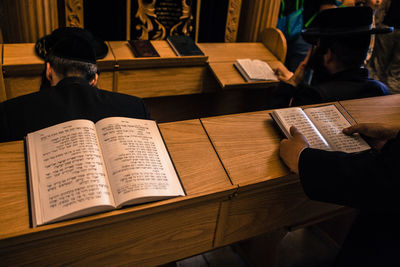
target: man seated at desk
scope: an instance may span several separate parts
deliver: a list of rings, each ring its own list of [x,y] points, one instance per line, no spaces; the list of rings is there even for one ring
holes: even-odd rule
[[[292,138],[282,140],[280,147],[280,156],[289,168],[294,172],[298,174],[304,191],[309,199],[354,207],[360,211],[350,230],[339,254],[333,266],[400,266],[400,245],[399,214],[400,210],[398,193],[400,182],[397,166],[400,152],[400,128],[396,126],[390,126],[378,124],[358,124],[342,130],[349,135],[356,133],[363,134],[369,142],[373,149],[357,153],[347,153],[335,151],[327,151],[309,148],[306,138],[293,126],[290,130]]]
[[[40,91],[8,100],[0,104],[0,142],[19,140],[23,139],[28,133],[63,122],[76,119],[87,119],[94,122],[107,117],[116,116],[147,119],[148,115],[143,101],[137,97],[101,90],[96,87],[98,77],[96,60],[100,53],[106,54],[108,48],[104,43],[88,37],[89,33],[82,29],[74,28],[60,28],[46,38],[57,39],[54,45],[47,54],[45,60],[45,78],[50,86],[42,86]]]
[[[389,94],[388,88],[384,84],[369,77],[368,69],[364,68],[364,63],[369,47],[371,34],[386,33],[392,31],[392,28],[372,28],[372,10],[368,7],[347,7],[323,10],[316,17],[314,26],[302,31],[305,40],[315,46],[304,61],[299,65],[294,74],[284,68],[280,68],[275,71],[281,81],[269,100],[270,108],[277,108],[326,102],[384,95]],[[305,78],[307,72],[312,74],[311,85],[307,85]]]

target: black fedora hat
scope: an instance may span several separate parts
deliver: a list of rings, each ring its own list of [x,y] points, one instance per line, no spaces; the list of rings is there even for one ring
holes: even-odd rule
[[[323,10],[318,14],[313,25],[309,28],[303,30],[302,35],[305,41],[314,45],[319,38],[328,37],[346,37],[358,35],[389,33],[393,31],[393,27],[373,28],[373,13],[371,7],[361,6],[354,7],[334,8]]]
[[[68,39],[76,37],[84,39],[91,45],[95,54],[95,59],[102,59],[107,55],[108,51],[108,47],[105,42],[94,36],[88,31],[84,29],[77,27],[62,27],[55,30],[49,35],[44,36],[37,41],[35,45],[35,50],[38,56],[45,59],[48,54],[55,45],[64,39]]]

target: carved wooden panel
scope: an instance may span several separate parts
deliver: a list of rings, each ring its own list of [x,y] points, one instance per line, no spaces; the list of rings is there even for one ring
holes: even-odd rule
[[[180,0],[133,0],[131,4],[132,6],[131,20],[132,34],[132,39],[153,40],[162,40],[171,35],[194,35],[194,29],[193,25],[195,22],[193,12],[196,6],[196,1]]]
[[[83,4],[83,0],[65,0],[65,12],[66,26],[73,27],[79,27],[83,28],[84,27]]]
[[[230,0],[228,6],[227,17],[225,33],[225,42],[235,42],[237,37],[237,33],[239,25],[239,21],[241,9],[242,1],[240,0]]]

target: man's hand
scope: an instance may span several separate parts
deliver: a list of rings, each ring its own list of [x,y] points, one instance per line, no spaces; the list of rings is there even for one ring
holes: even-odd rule
[[[279,67],[276,69],[274,71],[280,81],[290,84],[295,87],[297,87],[304,79],[306,67],[307,65],[312,52],[312,48],[311,46],[304,60],[300,63],[295,72],[296,73],[293,73],[286,69],[286,67]]]
[[[376,150],[381,150],[385,143],[389,140],[396,138],[399,131],[399,127],[393,126],[377,123],[360,123],[347,128],[343,129],[343,133],[350,135],[357,133],[363,135],[372,148]]]
[[[292,126],[290,129],[290,133],[293,138],[287,139],[283,139],[280,144],[280,156],[285,163],[291,171],[297,174],[299,173],[298,166],[300,153],[306,148],[310,146],[309,145],[304,135],[299,132],[296,127]]]
[[[287,83],[292,77],[294,75],[293,72],[289,71],[284,65],[279,65],[279,66],[273,69],[279,80]]]

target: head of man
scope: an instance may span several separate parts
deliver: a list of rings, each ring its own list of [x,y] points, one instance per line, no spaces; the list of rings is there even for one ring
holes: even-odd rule
[[[98,75],[98,71],[96,63],[95,53],[90,43],[89,43],[84,39],[77,36],[71,36],[60,40],[57,44],[56,43],[47,55],[45,59],[45,75],[51,86],[55,86],[58,82],[67,77],[74,76],[84,78],[90,85],[95,86],[97,83]]]
[[[302,34],[305,40],[314,46],[313,53],[309,61],[309,67],[314,69],[315,76],[324,76],[351,68],[363,66],[368,50],[370,43],[371,34],[388,33],[394,29],[388,27],[382,28],[372,28],[372,21],[373,17],[371,8],[367,7],[347,7],[345,8],[338,8],[323,10],[317,16],[314,23],[310,28],[303,30]]]
[[[106,57],[108,52],[108,48],[104,41],[94,36],[88,31],[84,29],[76,27],[62,27],[55,30],[50,34],[43,37],[38,40],[35,45],[35,50],[38,56],[45,60],[45,69],[43,73],[41,89],[42,88],[56,85],[59,81],[66,77],[73,76],[78,76],[87,80],[90,85],[96,85],[98,75],[96,60]]]

